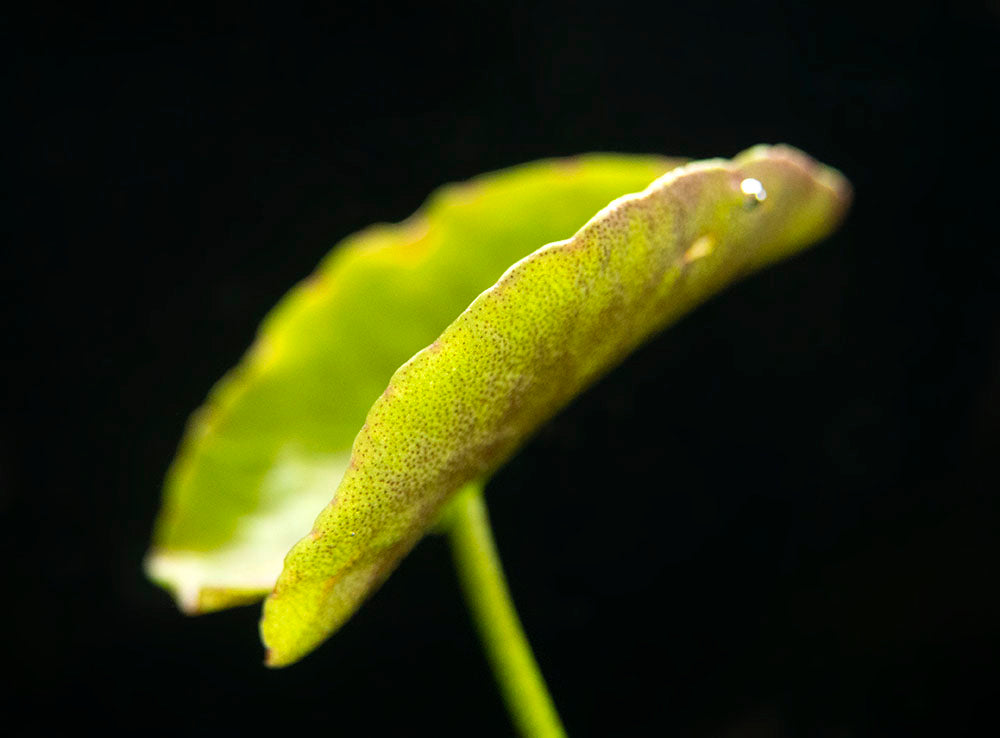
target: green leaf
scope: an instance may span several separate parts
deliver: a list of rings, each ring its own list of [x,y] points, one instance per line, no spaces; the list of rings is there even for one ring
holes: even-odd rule
[[[482,291],[492,285],[511,264],[538,246],[571,235],[612,198],[640,189],[681,161],[658,157],[593,155],[537,162],[436,191],[423,210],[401,224],[374,226],[339,243],[313,275],[291,291],[265,319],[258,337],[242,362],[213,389],[206,405],[193,415],[165,486],[165,498],[146,565],[149,576],[171,590],[185,612],[204,612],[258,600],[272,590],[287,552],[311,526],[317,512],[329,502],[351,458],[351,445],[371,406],[400,364],[430,342]]]
[[[470,481],[487,478],[547,419],[649,337],[730,283],[827,235],[839,223],[851,196],[844,177],[788,147],[756,147],[732,160],[701,161],[674,169],[639,194],[622,197],[604,208],[571,238],[544,246],[514,264],[428,346],[398,369],[368,413],[332,502],[321,512],[309,534],[292,547],[274,591],[265,602],[261,631],[271,666],[296,662],[337,629],[422,537],[457,490]],[[469,243],[482,240],[472,227],[493,228],[493,221],[470,224]],[[340,381],[328,383],[334,396],[346,388]],[[517,209],[509,216],[525,223],[528,216]],[[530,247],[539,241],[526,239],[520,245]]]

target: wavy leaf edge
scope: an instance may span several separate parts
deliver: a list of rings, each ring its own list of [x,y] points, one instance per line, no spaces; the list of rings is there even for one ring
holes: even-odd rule
[[[144,565],[148,577],[171,593],[182,612],[194,615],[258,601],[273,589],[287,553],[331,497],[349,461],[352,443],[370,408],[400,365],[437,337],[443,329],[532,244],[539,245],[570,234],[615,196],[640,188],[684,161],[655,155],[595,153],[528,162],[436,188],[415,213],[399,223],[373,224],[340,240],[309,276],[290,289],[262,320],[251,348],[213,387],[203,405],[190,417],[180,447],[165,479],[163,504]]]
[[[569,239],[544,245],[513,264],[493,285],[478,296],[435,340],[399,368],[371,410],[352,447],[351,460],[331,503],[318,515],[312,531],[291,548],[273,592],[266,598],[260,627],[270,667],[295,663],[341,626],[436,520],[450,496],[471,480],[487,478],[544,422],[645,340],[730,283],[829,234],[843,218],[851,199],[851,188],[843,176],[790,146],[755,146],[730,161],[715,158],[673,168],[642,191],[614,199]]]

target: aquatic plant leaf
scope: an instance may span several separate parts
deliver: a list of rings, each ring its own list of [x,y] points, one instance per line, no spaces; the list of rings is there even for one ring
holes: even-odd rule
[[[486,478],[520,446],[537,427],[649,337],[728,284],[827,235],[838,224],[850,200],[850,187],[842,176],[791,147],[754,147],[731,161],[709,160],[672,169],[642,192],[612,201],[570,239],[545,245],[514,264],[431,343],[398,369],[372,408],[353,445],[350,461],[331,503],[320,513],[310,533],[292,548],[273,593],[266,599],[261,628],[269,665],[282,666],[300,659],[338,628],[433,524],[454,492],[472,480]]]
[[[272,590],[286,553],[310,527],[318,511],[328,503],[349,462],[352,443],[370,407],[400,365],[433,339],[511,264],[542,244],[569,236],[614,197],[640,188],[681,162],[656,156],[589,155],[532,163],[442,188],[432,195],[425,207],[402,224],[373,226],[339,243],[311,277],[293,289],[267,317],[246,357],[212,391],[205,406],[193,416],[165,484],[164,502],[145,567],[152,578],[172,591],[181,608],[193,614],[256,601]]]

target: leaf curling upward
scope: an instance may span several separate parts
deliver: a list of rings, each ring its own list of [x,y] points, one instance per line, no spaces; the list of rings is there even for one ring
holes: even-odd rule
[[[538,161],[438,188],[416,214],[399,224],[378,224],[346,238],[332,250],[312,275],[291,290],[265,318],[254,344],[240,363],[213,388],[205,405],[191,417],[182,444],[166,478],[164,498],[146,565],[150,577],[171,591],[183,611],[196,614],[256,601],[272,590],[285,556],[330,498],[350,459],[351,445],[371,406],[398,367],[427,344],[530,247],[568,236],[615,196],[641,188],[681,162],[656,156],[589,154],[570,158]]]
[[[537,427],[649,337],[727,285],[828,235],[843,217],[852,196],[842,175],[788,146],[758,146],[729,161],[712,159],[671,169],[642,192],[618,198],[596,215],[571,238],[545,245],[514,264],[429,345],[396,371],[354,442],[350,462],[331,503],[319,515],[311,532],[291,549],[273,593],[266,599],[261,628],[269,666],[289,665],[309,652],[345,622],[429,528],[454,492],[469,481],[486,478],[518,448]]]

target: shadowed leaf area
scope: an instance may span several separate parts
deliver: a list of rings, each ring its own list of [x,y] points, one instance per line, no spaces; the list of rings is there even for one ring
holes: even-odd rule
[[[493,284],[506,268],[536,247],[572,234],[598,210],[618,195],[639,189],[680,162],[659,157],[595,155],[529,164],[439,189],[417,214],[400,224],[373,226],[338,243],[313,274],[296,287],[266,317],[257,339],[240,364],[216,385],[203,408],[194,414],[166,481],[164,501],[146,567],[151,577],[171,590],[184,611],[198,613],[256,601],[272,590],[287,552],[309,529],[318,512],[329,502],[348,462],[353,441],[371,406],[401,363],[428,344],[481,292]]]
[[[834,229],[849,205],[850,189],[843,177],[790,147],[756,147],[733,159],[689,163],[653,157],[593,156],[531,164],[441,189],[418,214],[399,225],[374,227],[344,240],[311,277],[294,289],[269,315],[244,361],[215,387],[206,405],[194,415],[166,484],[165,500],[146,567],[152,577],[172,590],[183,608],[194,613],[252,601],[270,590],[261,626],[270,665],[287,665],[302,657],[343,624],[434,523],[456,490],[471,481],[486,479],[545,421],[649,337],[734,281],[823,237]]]

